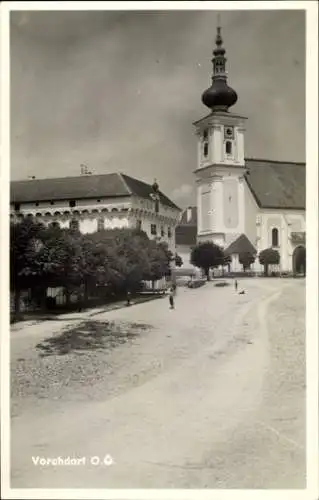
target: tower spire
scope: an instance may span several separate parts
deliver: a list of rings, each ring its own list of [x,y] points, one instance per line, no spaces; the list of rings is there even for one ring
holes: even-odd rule
[[[213,111],[227,111],[229,107],[235,104],[237,100],[237,95],[235,91],[227,85],[226,60],[225,53],[227,52],[223,46],[223,41],[221,33],[220,18],[218,20],[217,32],[215,40],[216,47],[214,48],[212,61],[213,67],[212,83],[211,87],[204,92],[202,96],[202,102]]]

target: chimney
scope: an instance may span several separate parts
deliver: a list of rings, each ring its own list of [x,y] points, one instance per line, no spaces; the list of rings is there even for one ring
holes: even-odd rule
[[[187,223],[191,221],[192,217],[192,207],[188,207],[187,209],[186,220],[187,218]]]

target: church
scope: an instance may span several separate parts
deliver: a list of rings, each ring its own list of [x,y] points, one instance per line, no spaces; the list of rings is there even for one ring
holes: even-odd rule
[[[258,256],[261,251],[268,248],[276,249],[280,255],[279,272],[300,272],[300,268],[305,269],[305,164],[259,159],[245,158],[245,133],[247,118],[229,110],[238,100],[237,92],[227,84],[226,60],[220,26],[218,28],[212,62],[213,66],[212,85],[202,93],[202,103],[210,110],[209,114],[194,123],[197,140],[197,164],[194,172],[197,192],[197,207],[190,207],[183,212],[180,222],[176,229],[176,251],[182,256],[185,268],[191,268],[190,259],[191,248],[200,242],[211,241],[222,247],[231,258],[231,271],[243,270],[238,256],[245,251],[255,255],[255,262],[250,268],[259,273],[263,268],[259,263]]]

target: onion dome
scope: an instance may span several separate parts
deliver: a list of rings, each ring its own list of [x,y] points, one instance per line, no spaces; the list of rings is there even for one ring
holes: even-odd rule
[[[236,92],[230,87],[227,84],[226,63],[225,50],[222,45],[223,41],[221,35],[221,29],[220,27],[217,28],[216,47],[213,52],[213,60],[212,58],[213,68],[212,84],[202,95],[202,103],[213,111],[226,111],[237,102],[238,97]]]

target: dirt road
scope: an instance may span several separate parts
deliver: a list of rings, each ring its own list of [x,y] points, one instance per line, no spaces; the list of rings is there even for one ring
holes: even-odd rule
[[[232,287],[217,288],[211,283],[197,290],[180,289],[176,302],[176,310],[170,312],[166,299],[156,301],[98,315],[95,320],[142,322],[153,327],[130,341],[111,350],[77,357],[75,353],[64,357],[58,354],[41,360],[35,346],[53,333],[48,326],[12,333],[12,374],[14,416],[12,420],[12,487],[57,488],[305,488],[305,380],[304,313],[305,290],[303,280],[253,279],[240,282],[247,292],[243,295],[236,294]],[[36,377],[29,377],[27,395],[22,393],[23,380],[35,362],[40,370],[51,370],[55,362],[62,380],[58,391],[48,382],[38,389],[32,382]],[[73,373],[76,362],[86,371],[98,358],[100,363],[95,383],[88,376],[77,383],[76,377],[68,376],[68,383],[63,384],[66,369]],[[41,465],[46,459],[64,461],[69,457],[79,459],[75,465]],[[20,359],[24,359],[24,370],[15,375]],[[52,328],[58,335],[58,324]],[[43,371],[40,380],[46,379]]]

